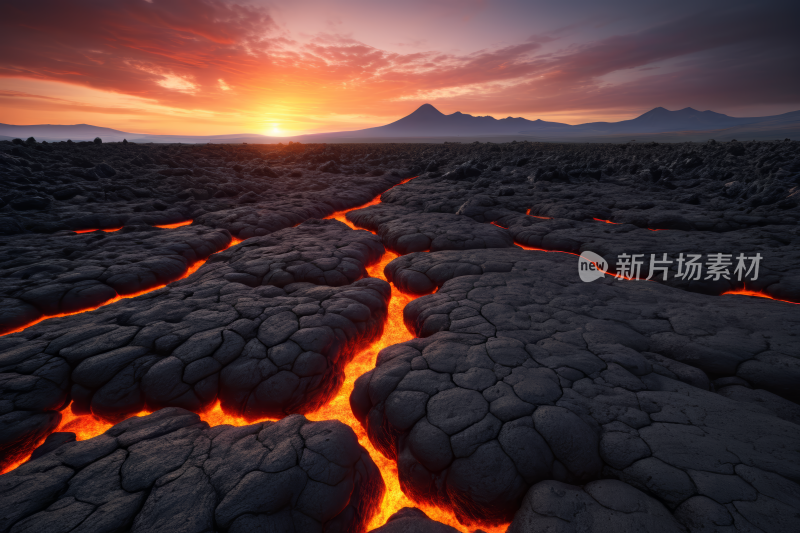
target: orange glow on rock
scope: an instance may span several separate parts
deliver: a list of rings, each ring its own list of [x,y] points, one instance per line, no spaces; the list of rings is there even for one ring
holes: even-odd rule
[[[597,218],[593,218],[593,220],[602,222],[610,224],[618,224],[620,223],[616,223],[609,220],[606,220]]]
[[[526,211],[526,215],[535,218],[543,219],[548,220],[552,219],[552,217],[540,216],[532,215],[530,214],[531,210],[530,208]]]
[[[206,422],[212,427],[223,425],[243,426],[268,421],[277,421],[280,419],[274,418],[261,418],[253,420],[249,420],[243,417],[238,416],[225,413],[221,406],[221,403],[217,400],[214,405],[205,411],[198,413],[201,419]]]
[[[344,369],[345,376],[343,384],[337,394],[325,405],[305,415],[310,420],[318,421],[336,419],[350,426],[356,434],[360,443],[368,452],[380,471],[386,488],[379,510],[369,522],[368,530],[372,530],[385,524],[390,516],[404,507],[417,507],[422,510],[432,519],[451,526],[464,533],[470,533],[474,528],[462,525],[451,510],[420,502],[416,502],[407,496],[401,488],[396,463],[382,454],[372,445],[364,429],[353,414],[349,400],[357,378],[375,368],[378,354],[384,348],[410,340],[415,337],[404,324],[403,309],[416,297],[402,293],[391,283],[391,299],[389,304],[388,317],[380,338],[357,353]],[[372,277],[387,281],[384,272],[386,265],[400,255],[387,249],[379,262],[366,268],[368,273]],[[345,217],[350,211],[381,203],[380,195],[370,202],[358,207],[334,213],[325,218],[339,220],[355,230],[361,229]],[[481,526],[488,533],[502,533],[508,528],[506,524],[494,527]],[[397,185],[409,182],[412,177]]]
[[[109,232],[113,232],[118,231],[122,229],[122,227],[116,227],[118,228],[102,229],[91,229],[79,230],[75,230],[74,233],[80,234],[93,232],[98,231]]]
[[[187,278],[205,264],[208,258],[194,262],[189,265],[185,273],[178,278],[167,283],[143,290],[135,293],[120,295],[120,294],[96,306],[79,310],[74,312],[43,316],[31,322],[13,330],[0,334],[2,336],[20,332],[47,319],[68,316],[78,314],[95,310],[99,308],[116,302],[123,299],[136,297],[165,287],[170,283]],[[233,237],[230,243],[226,248],[219,251],[221,252],[242,242],[243,240]]]
[[[351,211],[361,209],[381,203],[381,195],[397,186],[402,185],[416,178],[417,176],[404,179],[398,184],[391,187],[368,202],[357,207],[345,210],[335,212],[324,219],[334,219],[344,223],[354,230],[362,229],[364,228],[358,228],[346,218],[346,214]]]
[[[395,462],[379,453],[369,440],[366,432],[352,412],[349,399],[357,378],[375,368],[378,353],[386,347],[410,340],[414,337],[404,324],[403,309],[415,298],[400,291],[391,284],[391,296],[386,324],[379,339],[357,352],[344,369],[344,381],[338,392],[328,403],[305,415],[310,421],[318,421],[336,419],[350,426],[356,434],[360,443],[368,452],[380,471],[386,488],[379,510],[370,520],[367,530],[372,530],[385,524],[390,516],[404,507],[417,507],[422,510],[432,519],[451,526],[464,533],[469,533],[479,526],[487,533],[503,533],[509,524],[490,526],[478,524],[462,525],[453,511],[422,502],[415,502],[402,491]],[[76,433],[77,440],[84,440],[101,434],[118,422],[108,422],[92,415],[76,416],[70,406],[62,412],[61,422],[55,431],[71,431]],[[198,415],[212,427],[225,424],[241,426],[274,419],[268,418],[253,420],[225,413],[218,400],[213,406]],[[387,250],[379,262],[366,268],[369,276],[385,280],[384,269],[389,262],[398,257],[396,253]],[[360,229],[344,217],[349,210],[335,213],[326,218],[339,220],[354,229]],[[181,279],[187,277],[206,262],[199,261],[190,267]],[[12,470],[30,458],[29,452],[25,458],[9,466],[3,473]],[[356,209],[381,203],[378,197]],[[243,242],[234,238],[229,247]],[[150,413],[144,411],[134,416],[142,416]],[[400,183],[406,183],[413,177]]]
[[[193,220],[189,220],[175,223],[171,224],[161,225],[155,225],[154,227],[166,229],[172,229],[192,224]]]
[[[525,250],[534,251],[538,251],[554,253],[563,253],[572,255],[580,257],[580,254],[570,252],[555,250],[550,250],[532,247],[520,244],[521,243],[515,243],[516,245]]]
[[[151,413],[150,411],[143,411],[134,415],[127,416],[122,420],[118,420],[114,422],[108,421],[92,415],[76,415],[72,409],[72,403],[68,407],[61,411],[61,420],[54,432],[70,432],[75,433],[77,441],[83,441],[97,436],[102,434],[114,425],[133,416],[145,416]],[[46,438],[43,438],[34,444],[24,457],[6,467],[0,474],[4,474],[16,468],[29,460],[34,450],[44,442]]]
[[[724,295],[739,295],[752,296],[774,300],[793,304],[798,306],[798,302],[794,302],[786,300],[778,299],[761,292],[754,291],[744,288],[742,289],[727,291],[721,294]]]
[[[561,253],[573,255],[581,258],[581,254],[576,253],[557,250],[549,250],[538,248],[531,247],[527,246],[517,243],[514,244],[525,250],[534,251],[538,251],[554,253]],[[622,276],[618,274],[615,274],[609,271],[600,269],[597,263],[592,262],[599,268],[597,269],[604,273],[618,279],[624,279],[630,281],[655,281],[653,280],[647,280],[643,278],[638,279],[627,276]]]
[[[189,225],[194,221],[192,220],[183,221],[171,224],[159,225],[154,225],[154,227],[166,229],[172,229],[184,226]],[[116,227],[118,228],[100,229],[94,229],[74,230],[74,232],[79,234],[88,233],[96,231],[111,232],[121,231],[122,227]]]
[[[372,518],[368,526],[368,531],[384,525],[390,516],[404,507],[417,507],[425,512],[430,518],[451,526],[465,533],[471,532],[475,528],[462,525],[451,510],[413,501],[401,489],[396,463],[382,455],[371,443],[364,429],[353,414],[349,400],[357,378],[375,368],[378,353],[384,348],[413,339],[413,336],[406,327],[403,318],[403,308],[415,298],[401,292],[392,284],[392,296],[390,301],[388,317],[382,336],[376,341],[356,354],[345,368],[345,380],[340,390],[330,402],[313,412],[305,415],[309,420],[317,421],[335,419],[350,426],[356,434],[360,443],[368,452],[380,471],[387,488],[378,512]],[[384,274],[384,267],[399,255],[387,250],[380,262],[368,268],[369,275],[387,281]],[[507,528],[506,524],[495,527],[481,526],[488,533],[502,533]]]

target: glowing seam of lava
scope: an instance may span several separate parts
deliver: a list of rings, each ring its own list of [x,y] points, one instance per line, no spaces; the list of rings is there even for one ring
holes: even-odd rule
[[[118,231],[122,229],[122,227],[116,227],[118,228],[100,229],[90,229],[78,230],[74,230],[74,233],[80,234],[93,232],[98,231],[102,231],[107,233],[114,232]]]
[[[163,288],[169,284],[186,278],[195,272],[207,262],[208,258],[194,262],[188,266],[187,271],[180,277],[165,284],[160,285],[134,293],[123,295],[118,294],[114,297],[96,306],[67,313],[63,313],[54,315],[46,315],[13,330],[4,333],[0,333],[0,337],[11,334],[20,332],[47,319],[69,316],[95,310],[101,307],[114,303],[123,299],[132,298]],[[241,242],[241,240],[234,237],[226,248],[219,250],[217,253],[221,252]]]
[[[350,426],[356,434],[360,443],[367,451],[380,470],[386,489],[379,511],[370,521],[367,529],[372,530],[385,524],[390,516],[404,507],[416,507],[421,509],[432,519],[451,526],[463,532],[467,533],[473,529],[462,525],[451,510],[423,503],[414,502],[401,490],[396,463],[375,449],[368,437],[365,430],[355,417],[350,406],[349,398],[357,378],[375,368],[378,353],[384,348],[410,340],[415,336],[407,329],[403,317],[403,310],[415,297],[402,293],[391,283],[391,299],[389,305],[388,319],[381,337],[369,346],[357,353],[345,368],[345,379],[338,393],[326,405],[311,413],[306,413],[307,419],[316,421],[336,419]],[[367,268],[369,276],[388,281],[384,274],[385,266],[400,255],[387,249],[378,263]],[[339,220],[355,230],[361,229],[345,217],[348,212],[381,203],[380,195],[370,202],[358,207],[334,213],[325,218]],[[507,524],[494,527],[481,526],[488,533],[500,533],[506,530]],[[398,185],[408,182],[411,178],[402,182]]]
[[[159,225],[155,225],[154,227],[165,229],[172,229],[192,224],[193,220],[189,220],[175,223],[171,224]]]
[[[729,291],[722,293],[722,295],[740,295],[760,297],[782,302],[789,303],[796,305],[800,305],[800,302],[794,302],[787,300],[778,299],[761,292],[749,290],[745,288]]]
[[[72,411],[71,404],[61,411],[62,419],[54,432],[76,432],[76,440],[84,440],[101,434],[114,425],[114,423],[105,421],[93,415],[77,415]],[[46,319],[77,314],[93,310],[125,298],[132,298],[165,287],[167,284],[124,296],[118,296],[96,307],[75,312],[44,317],[19,329],[2,335],[18,332]],[[1,475],[12,470],[29,460],[33,451],[44,442],[46,437],[39,440],[23,458],[7,466],[0,474]],[[192,264],[182,276],[174,281],[186,278],[198,270],[209,259],[205,258]],[[211,419],[216,419],[220,417],[221,410],[218,403],[201,416],[204,420]],[[231,242],[223,251],[243,241],[234,237]],[[144,416],[151,413],[149,411],[143,411],[132,416]]]
[[[345,368],[345,379],[339,391],[333,399],[315,411],[304,415],[311,421],[336,419],[350,426],[356,434],[360,443],[368,452],[379,469],[386,487],[386,491],[379,512],[371,518],[367,529],[371,530],[384,525],[390,516],[404,507],[418,507],[432,519],[449,525],[465,533],[472,529],[461,524],[450,510],[412,501],[401,490],[396,464],[375,449],[362,426],[356,419],[350,406],[349,399],[356,379],[376,366],[377,355],[383,348],[410,340],[414,337],[406,327],[403,318],[403,310],[415,297],[401,293],[392,283],[387,322],[379,339],[357,353]],[[71,431],[76,433],[77,440],[84,440],[99,435],[111,427],[114,423],[104,421],[92,415],[77,416],[72,412],[71,405],[62,412],[62,420],[55,431]],[[226,424],[241,426],[272,419],[250,420],[225,414],[218,400],[211,408],[198,415],[211,426]],[[399,255],[387,250],[379,262],[366,268],[369,275],[387,281],[384,274],[384,267]],[[375,199],[359,207],[335,213],[326,218],[339,220],[354,229],[359,229],[344,216],[347,212],[380,203],[380,194]],[[503,533],[508,524],[481,527],[488,533]],[[194,264],[181,279],[196,271],[206,261],[200,261]],[[8,467],[3,473],[12,470],[30,458],[29,453],[25,458]],[[144,411],[133,416],[144,416],[151,412]],[[234,238],[229,247],[242,241]],[[414,178],[409,178],[398,184],[406,183]],[[33,449],[42,444],[43,438]]]
[[[193,220],[188,220],[175,223],[162,225],[154,225],[154,227],[165,229],[172,229],[192,224]],[[114,232],[121,230],[124,227],[116,227],[118,228],[97,229],[93,229],[73,230],[74,233],[80,234],[93,232],[98,231],[102,231],[107,233]]]
[[[531,210],[531,208],[529,208],[526,212],[525,214],[534,218],[545,219],[543,220],[548,220],[552,219],[552,217],[540,216],[532,215],[530,214]]]
[[[318,410],[304,415],[311,420],[336,419],[350,426],[355,432],[361,445],[366,449],[378,467],[386,485],[386,490],[380,511],[370,522],[368,531],[384,525],[392,514],[406,506],[420,508],[431,518],[467,533],[472,529],[461,524],[451,510],[415,502],[405,495],[400,487],[396,463],[385,457],[374,448],[361,424],[355,419],[349,404],[349,397],[356,379],[363,374],[375,368],[377,354],[385,347],[409,340],[414,337],[408,331],[403,320],[403,309],[414,298],[401,292],[391,283],[392,295],[387,323],[382,337],[370,346],[357,354],[345,368],[345,380],[338,394],[327,404]],[[370,202],[358,207],[334,213],[326,218],[337,220],[346,224],[354,230],[361,229],[345,217],[348,212],[380,203],[380,195]],[[384,266],[399,255],[387,250],[379,264],[368,268],[369,275],[387,281],[383,273]],[[482,525],[482,529],[488,533],[499,533],[505,531],[507,524],[493,527]],[[552,251],[524,246],[518,244],[522,249],[548,252]],[[581,256],[570,252],[553,251],[572,255]],[[499,223],[492,222],[495,226],[503,228]],[[617,277],[609,272],[604,273]],[[390,337],[387,341],[387,332]]]
[[[72,432],[76,434],[76,440],[78,441],[90,439],[103,433],[113,426],[116,423],[103,420],[93,415],[77,415],[73,412],[71,402],[69,406],[61,411],[62,418],[56,429],[52,432]],[[0,473],[0,475],[13,470],[30,459],[33,451],[45,441],[45,437],[35,444],[31,450],[24,457],[9,465]],[[133,416],[144,416],[151,413],[148,411],[144,411]]]
[[[607,220],[597,218],[593,218],[593,220],[615,225],[619,225],[622,223],[618,223]],[[646,228],[650,231],[655,231],[653,232],[660,231],[664,231],[664,229],[660,229]]]
[[[615,278],[619,279],[623,279],[631,281],[656,281],[639,278],[634,278],[627,276],[622,276],[618,274],[615,274],[609,271],[603,270],[599,267],[595,261],[589,261],[593,264],[603,273]],[[579,257],[583,255],[575,253],[557,250],[549,250],[538,248],[531,247],[527,246],[517,243],[514,244],[525,250],[534,251],[538,251],[554,253],[563,253],[573,255]]]
[[[754,291],[744,288],[742,289],[732,290],[721,293],[720,295],[740,295],[760,297],[792,304],[800,305],[800,302],[793,302],[788,300],[784,300],[773,297],[761,292]],[[580,257],[580,254],[556,250],[549,250],[531,247],[516,243],[516,245],[526,250],[559,253],[564,253]],[[623,277],[604,270],[600,270],[604,273],[619,279],[624,279],[632,281],[654,281],[656,280],[639,279],[635,279],[627,276]],[[598,265],[593,262],[596,266]]]

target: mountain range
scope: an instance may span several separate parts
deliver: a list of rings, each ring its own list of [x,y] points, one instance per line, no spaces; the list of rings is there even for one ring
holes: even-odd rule
[[[430,104],[424,104],[410,114],[388,125],[352,131],[311,134],[291,137],[272,137],[255,134],[240,134],[209,136],[163,135],[139,134],[83,124],[75,125],[12,125],[0,124],[0,139],[25,138],[32,136],[38,140],[57,141],[70,139],[74,141],[89,140],[99,137],[107,142],[118,142],[126,139],[130,142],[183,143],[272,143],[293,141],[306,142],[397,142],[490,141],[499,142],[515,140],[585,142],[629,142],[635,134],[637,141],[703,141],[713,138],[720,141],[736,138],[740,140],[800,139],[800,110],[773,116],[740,118],[710,111],[698,111],[692,108],[670,111],[662,107],[655,108],[633,119],[616,122],[597,122],[575,125],[514,117],[496,119],[490,116],[475,116],[458,112],[446,115]]]

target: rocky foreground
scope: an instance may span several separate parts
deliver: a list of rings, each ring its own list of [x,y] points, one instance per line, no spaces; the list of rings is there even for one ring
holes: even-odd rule
[[[364,531],[381,508],[388,474],[358,439],[396,464],[402,491],[415,502],[445,510],[456,518],[449,526],[430,519],[420,509],[401,509],[377,530],[437,532],[483,528],[516,533],[545,531],[794,532],[800,524],[800,142],[615,145],[509,143],[421,145],[159,145],[29,142],[0,142],[0,461],[0,531]],[[356,428],[338,420],[310,421],[305,417],[342,394],[346,366],[390,328],[392,293],[397,290],[417,296],[402,312],[412,340],[387,347],[356,381],[349,399]],[[587,284],[579,277],[577,256],[588,251],[603,256],[605,275]],[[68,413],[112,426],[79,438],[64,425]],[[243,423],[212,426],[201,417],[215,406]],[[398,255],[377,278],[368,274],[387,252]]]

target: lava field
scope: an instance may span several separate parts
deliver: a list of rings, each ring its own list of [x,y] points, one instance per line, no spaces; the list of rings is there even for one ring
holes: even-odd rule
[[[0,141],[0,533],[11,532],[474,532],[797,532],[800,522],[800,142],[569,144],[529,143],[191,145],[43,142]]]

